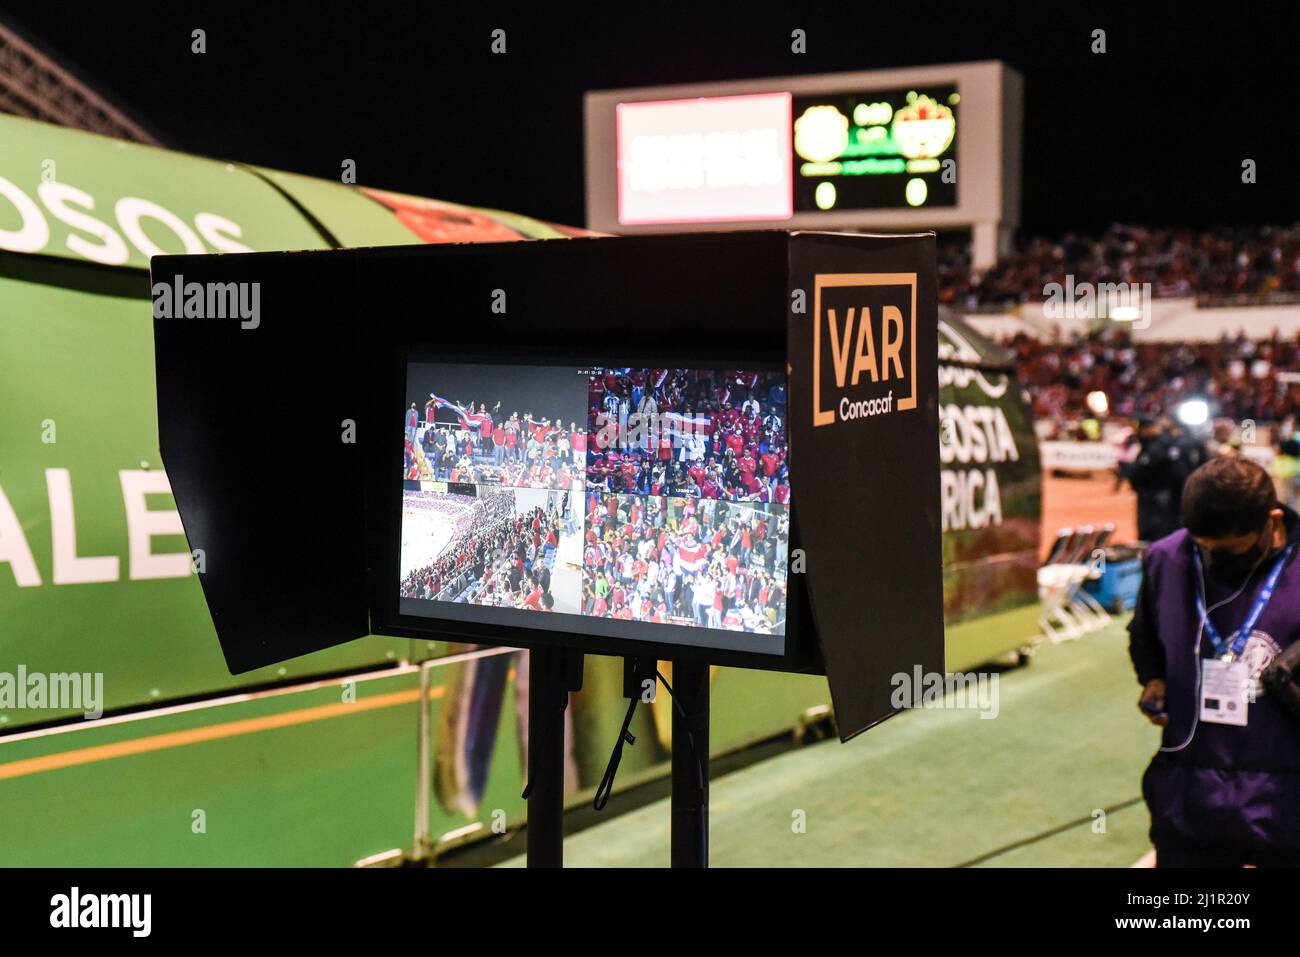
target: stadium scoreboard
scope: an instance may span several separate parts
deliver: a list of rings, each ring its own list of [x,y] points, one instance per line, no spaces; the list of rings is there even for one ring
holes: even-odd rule
[[[594,230],[623,235],[752,227],[882,229],[971,229],[974,265],[989,266],[1019,223],[1024,83],[1018,73],[998,61],[588,92],[585,99],[587,225]]]
[[[228,665],[238,673],[372,633],[526,647],[565,646],[589,653],[673,659],[827,675],[845,738],[892,714],[891,675],[943,669],[934,254],[932,234],[885,237],[766,232],[154,259],[156,289],[256,284],[261,305],[258,324],[155,311],[160,444],[190,545],[206,554],[201,582]]]

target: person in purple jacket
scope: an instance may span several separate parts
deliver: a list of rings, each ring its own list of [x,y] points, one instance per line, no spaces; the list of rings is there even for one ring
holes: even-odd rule
[[[1279,503],[1266,470],[1244,458],[1222,456],[1196,469],[1187,480],[1182,499],[1183,528],[1153,543],[1144,557],[1143,581],[1130,631],[1130,655],[1142,689],[1138,705],[1152,722],[1164,728],[1162,744],[1142,779],[1158,867],[1300,866],[1300,717],[1263,692],[1259,679],[1264,668],[1300,635],[1300,569],[1294,559],[1300,537],[1300,515]]]

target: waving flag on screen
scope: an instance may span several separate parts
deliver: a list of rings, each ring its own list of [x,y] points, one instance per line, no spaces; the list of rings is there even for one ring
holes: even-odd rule
[[[707,560],[708,546],[691,536],[678,545],[674,560],[674,567],[680,573],[693,573],[698,571],[705,565]]]
[[[711,415],[703,414],[693,415],[674,412],[661,413],[660,420],[664,429],[675,438],[684,434],[712,435],[713,427],[713,419]]]
[[[456,413],[463,427],[469,430],[477,430],[487,421],[491,421],[491,416],[486,413],[475,413],[466,409],[459,404],[430,392],[430,396],[438,408],[448,408]]]

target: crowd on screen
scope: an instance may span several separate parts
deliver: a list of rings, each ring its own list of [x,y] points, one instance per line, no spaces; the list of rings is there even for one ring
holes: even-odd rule
[[[625,620],[681,624],[761,634],[784,633],[789,530],[786,510],[757,508],[704,499],[608,495],[588,492],[583,564],[583,614]]]
[[[1077,283],[1149,283],[1155,297],[1187,297],[1211,295],[1264,296],[1279,293],[1300,293],[1300,225],[1201,230],[1199,229],[1149,229],[1115,224],[1097,237],[1071,233],[1056,239],[1035,238],[1022,240],[993,267],[977,275],[972,272],[968,243],[946,239],[939,244],[938,276],[941,302],[962,309],[1042,301],[1047,283],[1064,283],[1071,274]]]
[[[550,585],[564,519],[538,506],[517,515],[514,492],[489,493],[476,498],[444,495],[444,499],[463,499],[462,512],[455,524],[452,538],[436,562],[408,573],[401,585],[401,597],[442,600],[534,611],[553,611],[555,602]]]
[[[683,495],[700,498],[786,504],[789,498],[788,449],[785,420],[786,380],[781,372],[656,369],[605,369],[590,381],[587,486],[605,492],[660,496]]]
[[[1059,423],[1087,419],[1096,413],[1087,406],[1087,395],[1101,391],[1108,397],[1110,417],[1151,418],[1174,413],[1180,403],[1193,397],[1208,400],[1215,415],[1240,422],[1248,419],[1260,424],[1293,421],[1300,412],[1300,383],[1291,379],[1300,369],[1300,338],[1286,339],[1277,335],[1261,341],[1239,336],[1208,343],[1157,342],[1135,344],[1126,333],[1114,332],[1072,337],[1048,343],[1022,334],[1002,341],[1015,355],[1019,379],[1030,393],[1036,418]]]
[[[586,460],[586,432],[571,421],[566,429],[562,421],[535,417],[530,413],[501,416],[499,404],[493,413],[483,404],[463,406],[434,398],[427,401],[422,421],[415,403],[407,411],[403,475],[409,480],[440,481],[456,483],[491,484],[516,487],[581,488]],[[449,407],[457,417],[456,423],[435,422],[437,409]]]

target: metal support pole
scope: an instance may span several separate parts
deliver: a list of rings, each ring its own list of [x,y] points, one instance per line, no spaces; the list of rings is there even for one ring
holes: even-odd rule
[[[708,789],[710,680],[708,663],[674,661],[672,675],[674,700],[672,734],[671,861],[673,867],[708,867]]]
[[[534,648],[529,652],[527,850],[527,867],[561,867],[563,863],[564,749],[564,715],[571,683],[569,653],[557,648]]]

